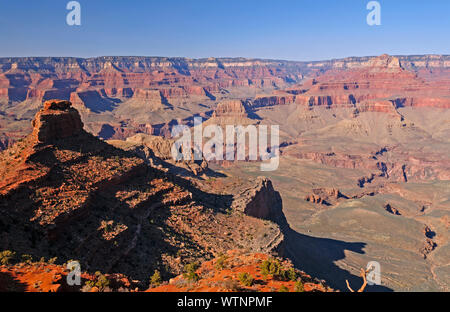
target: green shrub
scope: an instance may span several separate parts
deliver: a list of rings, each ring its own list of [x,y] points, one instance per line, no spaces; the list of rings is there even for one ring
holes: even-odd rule
[[[276,259],[267,259],[269,260],[264,260],[260,268],[261,269],[261,273],[265,276],[269,275],[278,276],[282,274],[282,266],[280,262]]]
[[[196,262],[195,262],[185,265],[184,270],[185,271],[183,275],[187,280],[192,281],[197,281],[201,278],[200,277],[196,272],[199,267],[199,264]]]
[[[94,287],[96,287],[100,290],[98,291],[102,291],[109,286],[110,282],[106,276],[102,274],[100,273],[102,272],[97,271],[96,273],[95,271],[96,280],[89,280],[85,282],[85,285],[91,288]]]
[[[285,272],[287,272],[287,278],[291,281],[296,281],[298,277],[297,271],[293,268],[291,268]]]
[[[244,272],[246,273],[240,273],[239,275],[239,279],[242,284],[243,285],[248,287],[252,286],[254,282],[254,278],[248,273]]]
[[[289,289],[284,285],[283,285],[279,288],[278,292],[289,292]]]
[[[298,280],[295,284],[295,291],[298,292],[304,292],[304,286],[301,280]]]
[[[107,287],[109,286],[110,282],[106,276],[104,275],[100,275],[98,278],[96,283],[94,284],[100,289],[98,290],[102,291]]]
[[[5,251],[0,252],[0,263],[3,265],[9,265],[11,262],[15,257],[16,253],[9,250],[5,250]]]
[[[160,273],[158,270],[155,270],[154,274],[151,276],[150,281],[150,286],[153,287],[158,286],[160,285],[162,281]]]
[[[261,271],[261,274],[265,277],[269,276],[267,275],[272,275],[272,276],[275,280],[286,281],[295,281],[297,278],[297,272],[292,268],[285,270],[283,266],[279,260],[275,259],[269,259],[263,261],[260,267]]]
[[[266,277],[270,274],[269,271],[270,265],[270,261],[268,260],[264,260],[261,265],[260,267],[261,273],[264,277]]]
[[[220,270],[224,269],[226,267],[226,263],[227,257],[224,255],[222,255],[217,259],[215,267]]]

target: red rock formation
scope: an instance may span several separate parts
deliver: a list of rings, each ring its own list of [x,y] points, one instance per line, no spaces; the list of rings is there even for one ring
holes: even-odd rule
[[[346,196],[341,193],[338,189],[332,188],[331,189],[325,188],[319,188],[317,189],[313,189],[311,194],[310,194],[304,197],[306,201],[327,206],[333,205],[337,203],[340,198],[347,198]]]
[[[285,92],[287,93],[279,92],[275,92],[274,95],[260,95],[256,96],[254,100],[252,101],[251,106],[253,108],[260,107],[264,107],[277,105],[281,105],[290,104],[295,102],[295,95]]]
[[[139,89],[137,89],[134,93],[132,98],[130,99],[134,102],[142,106],[148,107],[152,110],[157,110],[163,108],[165,103],[167,103],[167,99],[163,96],[161,91],[157,90]]]
[[[157,89],[161,91],[163,97],[170,98],[188,97],[192,96],[213,97],[211,93],[218,92],[223,88],[241,87],[260,88],[272,88],[276,86],[286,86],[288,79],[298,81],[301,77],[301,68],[292,66],[287,62],[260,61],[256,60],[238,59],[221,60],[217,59],[201,60],[129,57],[131,58],[102,58],[85,60],[68,58],[52,59],[39,58],[33,59],[0,59],[0,79],[0,98],[8,101],[19,102],[27,99],[31,100],[42,101],[53,96],[69,100],[72,92],[98,91],[104,97],[114,97],[120,99],[130,98],[136,90]]]
[[[263,219],[270,220],[283,224],[286,220],[279,220],[284,216],[282,212],[282,204],[280,195],[274,189],[271,181],[264,177],[258,177],[255,182],[253,187],[244,191],[236,196],[235,197],[232,208],[251,216]]]
[[[215,117],[247,117],[246,109],[245,108],[241,100],[228,100],[226,101],[220,102],[217,107],[214,111],[212,116]]]
[[[127,138],[126,141],[114,140],[108,141],[109,144],[133,153],[146,160],[150,166],[160,169],[165,168],[167,172],[174,174],[178,174],[182,176],[187,176],[190,174],[197,176],[204,174],[208,168],[208,164],[204,158],[200,160],[194,160],[194,152],[192,148],[191,153],[191,160],[175,161],[172,155],[171,148],[175,141],[170,139],[165,139],[162,137],[142,134],[138,134]]]
[[[405,106],[420,107],[450,108],[450,90],[443,86],[448,85],[445,81],[427,81],[419,77],[417,73],[404,68],[399,58],[386,55],[370,59],[363,65],[345,69],[333,68],[320,75],[308,81],[303,85],[286,91],[295,94],[294,101],[299,105],[312,107],[316,106],[357,108],[359,112],[382,112],[394,114],[396,108]],[[274,94],[261,99],[257,98],[255,102],[261,106],[285,104],[292,102],[291,98],[286,99],[286,95]]]
[[[83,129],[83,124],[77,110],[71,108],[71,102],[67,101],[52,100],[44,103],[44,108],[38,113],[33,121],[33,127],[34,129],[32,135],[36,138],[37,142],[50,142],[51,140],[71,137],[80,134]]]

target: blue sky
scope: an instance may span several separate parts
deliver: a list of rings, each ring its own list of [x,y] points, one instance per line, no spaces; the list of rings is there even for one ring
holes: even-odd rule
[[[209,57],[247,57],[294,60],[318,60],[351,56],[378,55],[383,53],[396,54],[450,54],[450,0],[381,0],[382,26],[368,26],[366,22],[368,0],[168,0],[79,0],[82,9],[81,26],[67,26],[66,21],[68,0],[1,0],[0,5],[0,56],[71,56],[86,57],[110,55],[177,56],[196,58]]]

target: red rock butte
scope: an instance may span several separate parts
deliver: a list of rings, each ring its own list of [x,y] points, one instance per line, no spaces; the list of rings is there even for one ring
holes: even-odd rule
[[[51,100],[45,102],[42,110],[37,113],[32,123],[33,127],[33,131],[32,135],[41,143],[48,142],[52,140],[65,138],[77,135],[83,130],[83,124],[80,116],[77,110],[71,107],[72,103],[68,101],[58,100]]]

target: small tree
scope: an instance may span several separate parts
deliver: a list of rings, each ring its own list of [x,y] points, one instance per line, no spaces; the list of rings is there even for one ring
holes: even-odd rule
[[[263,261],[260,267],[261,273],[266,279],[268,275],[272,275],[273,279],[281,281],[296,281],[298,277],[298,272],[293,268],[285,269],[282,263],[277,259],[272,258]]]
[[[109,287],[110,282],[106,276],[102,274],[101,273],[100,271],[96,271],[94,275],[95,275],[95,280],[89,280],[85,282],[85,287],[87,287],[87,289],[90,289],[94,287],[97,287],[99,291],[103,291],[108,287]]]
[[[3,265],[9,265],[12,259],[13,260],[15,257],[16,253],[9,250],[5,250],[5,251],[0,252],[0,263]]]
[[[106,276],[104,275],[100,275],[99,277],[98,275],[97,282],[95,284],[96,288],[97,286],[100,291],[106,290],[104,289],[109,286],[110,282]]]
[[[243,285],[248,287],[252,286],[254,282],[254,278],[248,273],[244,272],[246,273],[240,273],[238,277],[239,277],[239,279],[242,284]]]
[[[294,268],[290,268],[287,272],[287,278],[291,281],[296,281],[298,277],[298,275],[295,269]]]
[[[272,275],[274,279],[283,280],[285,280],[287,276],[287,271],[283,270],[282,264],[281,264],[279,260],[275,259],[267,259],[269,260],[264,260],[260,267],[262,275],[266,277],[269,275]]]
[[[295,284],[295,292],[304,292],[304,286],[301,280],[298,280]]]
[[[220,270],[224,269],[226,267],[226,263],[227,257],[224,255],[222,255],[217,259],[215,267]]]
[[[155,287],[160,285],[162,281],[160,273],[158,270],[155,270],[153,275],[151,276],[150,281],[150,285],[151,287]]]
[[[201,278],[200,277],[196,272],[199,267],[199,264],[196,262],[192,262],[192,263],[185,265],[184,271],[185,271],[183,275],[187,280],[196,282],[197,281]]]

